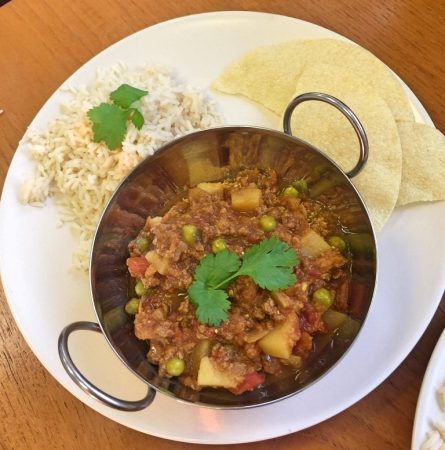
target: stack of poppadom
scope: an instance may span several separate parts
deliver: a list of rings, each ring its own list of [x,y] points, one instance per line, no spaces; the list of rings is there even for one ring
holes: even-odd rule
[[[224,93],[242,95],[266,107],[277,115],[277,127],[287,105],[297,95],[308,92],[321,92],[333,95],[348,105],[358,116],[367,133],[370,149],[368,162],[362,172],[352,180],[364,199],[376,229],[381,229],[395,207],[421,201],[445,200],[445,137],[439,130],[414,121],[413,111],[409,100],[400,82],[386,65],[368,51],[352,43],[333,39],[291,41],[258,48],[244,55],[228,67],[213,84],[214,88]],[[358,157],[358,142],[354,131],[345,117],[331,106],[320,102],[306,102],[295,109],[292,118],[292,128],[293,134],[319,148],[332,158],[347,172],[353,167]]]

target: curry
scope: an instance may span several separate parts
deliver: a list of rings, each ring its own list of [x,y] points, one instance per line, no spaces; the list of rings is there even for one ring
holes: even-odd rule
[[[306,363],[330,344],[338,334],[350,339],[360,326],[350,301],[351,267],[351,251],[347,232],[334,213],[323,201],[322,195],[315,200],[309,195],[306,181],[301,179],[285,185],[275,172],[250,169],[219,182],[202,183],[185,191],[183,196],[161,216],[147,218],[145,225],[129,246],[128,270],[135,282],[125,311],[135,315],[134,328],[137,338],[149,342],[148,360],[158,366],[159,376],[176,377],[185,385],[197,390],[207,387],[222,388],[238,394],[264,386],[268,381],[303,374]],[[272,275],[269,286],[279,286],[273,270],[280,276],[286,272],[287,281],[281,289],[271,290],[261,286],[254,274],[248,276],[242,269],[248,255],[254,255],[249,259],[259,262],[260,249],[268,245],[271,249],[261,255],[287,255],[288,266],[270,267],[270,275],[263,266],[263,276]],[[238,272],[218,286],[205,286],[203,295],[219,291],[205,304],[210,316],[203,319],[196,287],[206,264],[216,270],[218,264],[226,264],[237,259]],[[225,310],[215,320],[211,314],[224,299]]]

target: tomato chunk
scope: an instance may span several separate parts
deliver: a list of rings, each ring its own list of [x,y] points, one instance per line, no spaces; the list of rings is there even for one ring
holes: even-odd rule
[[[243,381],[233,390],[234,393],[238,395],[244,392],[253,390],[254,388],[263,383],[264,383],[265,379],[264,375],[261,374],[257,372],[253,372],[248,374],[247,374]]]
[[[127,262],[128,269],[132,277],[142,277],[145,273],[146,269],[147,269],[149,264],[145,257],[132,257],[128,258],[126,262]]]

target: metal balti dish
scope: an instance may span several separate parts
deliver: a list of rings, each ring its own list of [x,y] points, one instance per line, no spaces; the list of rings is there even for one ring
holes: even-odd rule
[[[59,338],[59,352],[62,363],[73,381],[90,395],[107,405],[120,410],[135,411],[148,407],[158,391],[189,403],[218,408],[245,408],[267,404],[293,395],[317,380],[335,365],[355,339],[337,346],[332,342],[328,354],[309,362],[308,370],[299,377],[293,376],[237,396],[225,390],[206,388],[199,392],[183,385],[175,378],[163,378],[158,375],[157,367],[147,361],[148,344],[134,336],[133,318],[125,313],[124,306],[128,300],[130,279],[127,269],[128,243],[137,236],[147,217],[161,215],[176,199],[184,186],[193,186],[202,181],[215,181],[221,179],[224,167],[233,173],[242,168],[274,169],[283,179],[299,179],[322,167],[335,181],[329,189],[344,185],[349,196],[348,202],[330,206],[350,233],[359,233],[368,237],[368,246],[365,264],[361,253],[352,254],[352,279],[368,279],[366,291],[361,293],[362,303],[360,317],[362,325],[367,315],[375,287],[376,267],[376,255],[375,238],[370,219],[362,200],[349,179],[357,174],[366,163],[368,150],[366,135],[359,121],[350,109],[339,100],[325,94],[309,93],[295,98],[288,107],[284,116],[284,133],[257,127],[228,126],[193,133],[165,145],[154,155],[141,162],[122,182],[105,208],[96,232],[91,256],[90,271],[91,292],[98,323],[86,322],[75,322],[65,328]],[[290,118],[295,107],[306,100],[326,101],[344,113],[357,133],[360,145],[360,157],[354,169],[346,174],[330,159],[311,145],[290,135]],[[115,398],[98,389],[81,374],[71,359],[68,349],[68,336],[75,330],[89,330],[102,332],[112,348],[126,366],[149,386],[147,396],[139,401],[126,401]],[[354,289],[351,289],[350,300],[354,301]]]

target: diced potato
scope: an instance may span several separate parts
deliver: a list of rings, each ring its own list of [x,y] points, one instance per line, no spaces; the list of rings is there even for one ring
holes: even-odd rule
[[[152,266],[156,271],[163,275],[166,275],[168,270],[169,264],[169,260],[160,256],[154,251],[149,251],[145,256],[146,259]]]
[[[251,211],[256,209],[260,206],[261,198],[261,190],[255,187],[251,187],[231,192],[231,200],[232,208],[238,211]]]
[[[323,237],[311,229],[309,229],[304,235],[301,240],[302,244],[301,252],[304,256],[315,257],[319,256],[322,253],[330,249],[330,245],[325,241]]]
[[[240,384],[242,380],[240,376],[228,371],[224,371],[218,368],[214,362],[207,356],[204,356],[201,360],[198,375],[197,382],[199,386],[223,387],[224,388],[234,388]]]
[[[288,359],[291,355],[292,350],[297,340],[299,333],[297,332],[298,328],[298,320],[297,315],[293,314],[286,319],[286,320],[271,331],[267,335],[261,339],[258,343],[263,352],[271,356],[284,359]]]
[[[223,183],[217,182],[213,183],[209,182],[202,182],[197,185],[198,188],[210,194],[218,194],[223,192]]]

